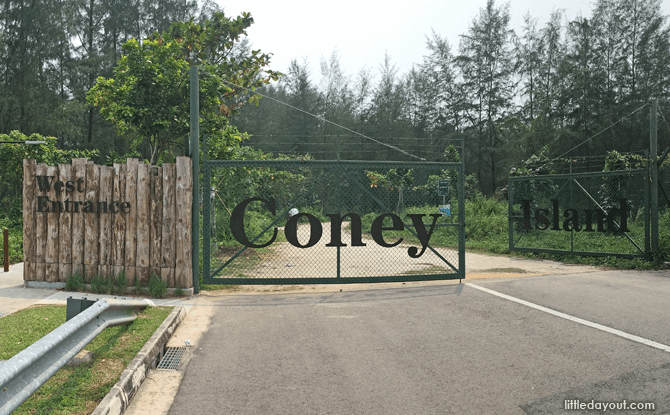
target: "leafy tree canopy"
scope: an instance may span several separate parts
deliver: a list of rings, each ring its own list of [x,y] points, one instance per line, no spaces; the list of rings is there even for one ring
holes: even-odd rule
[[[64,150],[56,147],[57,138],[42,136],[38,134],[26,135],[13,130],[9,135],[0,134],[0,141],[42,141],[46,143],[39,145],[9,144],[0,144],[0,185],[0,208],[3,213],[0,218],[9,218],[20,224],[22,216],[23,159],[34,159],[39,163],[45,163],[49,165],[69,164],[73,158],[87,158],[91,161],[99,156],[98,150]]]
[[[200,66],[200,132],[209,136],[209,141],[223,141],[228,148],[236,147],[244,136],[228,123],[228,117],[233,114],[246,102],[258,104],[259,95],[251,91],[278,78],[282,74],[268,69],[270,55],[237,47],[253,20],[248,12],[232,20],[220,12],[214,12],[211,19],[201,24],[193,22],[173,23],[167,32],[157,33],[142,42],[132,39],[122,46],[123,56],[117,61],[112,78],[99,77],[87,96],[88,103],[100,107],[101,114],[116,126],[118,132],[132,139],[132,147],[139,150],[153,164],[161,159],[174,157],[189,131],[189,68],[193,65]]]

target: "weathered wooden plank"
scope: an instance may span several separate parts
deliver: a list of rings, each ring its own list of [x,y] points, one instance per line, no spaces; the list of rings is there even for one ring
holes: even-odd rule
[[[122,272],[124,272],[125,275],[125,267],[123,266],[112,265],[111,268],[111,275],[115,277],[115,278]]]
[[[167,283],[167,287],[172,288],[176,288],[174,274],[175,276],[175,269],[173,268],[161,268],[161,280]]]
[[[34,263],[35,270],[34,274],[36,278],[32,281],[46,281],[46,268],[47,264],[45,263],[37,263],[35,265]]]
[[[161,268],[159,267],[149,267],[149,273],[150,277],[154,275],[155,275],[160,278],[161,276]]]
[[[50,184],[46,193],[48,198],[49,203],[47,203],[46,209],[48,209],[47,218],[47,247],[45,257],[45,261],[48,265],[46,269],[47,273],[46,278],[46,282],[57,282],[58,278],[57,265],[59,261],[58,243],[59,235],[59,195],[54,185],[59,181],[58,166],[47,166],[47,179],[45,184]]]
[[[192,264],[191,232],[192,190],[193,185],[191,167],[191,159],[186,157],[178,157],[176,165],[176,222],[175,226],[176,240],[176,259],[175,267],[179,269],[182,268],[190,268]],[[175,278],[177,282],[177,274]]]
[[[84,274],[84,244],[85,232],[83,208],[83,203],[85,199],[86,183],[86,171],[87,159],[83,158],[77,158],[72,160],[72,171],[75,190],[70,198],[73,202],[72,225],[72,273]]]
[[[178,286],[182,288],[193,288],[193,279],[192,268],[181,268],[177,267],[175,270],[175,286]]]
[[[35,271],[36,265],[36,264],[32,262],[25,261],[24,264],[24,281],[35,281],[36,269]]]
[[[138,165],[137,178],[137,247],[136,267],[145,268],[149,267],[150,251],[150,197],[149,192],[150,188],[149,165],[143,163]]]
[[[125,215],[125,227],[126,231],[125,250],[125,263],[126,267],[136,267],[137,231],[137,189],[138,167],[138,159],[128,159],[126,167],[126,182],[125,199],[130,205],[130,212]],[[133,270],[133,279],[135,274]]]
[[[162,167],[151,166],[150,171],[150,251],[149,258],[150,267],[160,269],[161,265],[161,252],[163,217],[163,198],[162,175]],[[160,270],[156,274],[160,277]]]
[[[58,278],[59,282],[66,282],[68,278],[72,275],[72,264],[68,263],[61,263],[60,265],[59,263],[58,274]]]
[[[110,265],[105,265],[99,264],[101,265],[98,265],[97,275],[99,275],[109,279],[112,278],[112,266]]]
[[[135,284],[135,280],[137,275],[136,272],[136,267],[132,266],[133,267],[127,266],[126,265],[125,269],[128,285],[131,286]]]
[[[148,267],[138,267],[140,266],[136,267],[136,277],[140,279],[140,284],[143,286],[148,286],[149,281],[150,277],[150,268]]]
[[[59,264],[57,263],[47,263],[46,266],[46,281],[49,282],[58,282],[59,274]]]
[[[37,205],[35,208],[35,233],[36,255],[35,260],[36,268],[35,281],[45,281],[46,275],[46,261],[48,229],[47,228],[47,213],[43,212],[37,212]],[[46,164],[41,163],[36,165],[36,177],[42,176],[47,177],[47,168]],[[41,191],[38,186],[36,189],[36,200],[40,197],[48,197],[46,192]],[[36,204],[39,205],[39,200]]]
[[[163,195],[163,216],[161,236],[161,268],[170,268],[174,269],[175,265],[175,255],[176,243],[175,224],[176,202],[175,198],[176,190],[176,165],[173,163],[163,164],[163,179],[162,183]]]
[[[121,211],[112,215],[113,240],[112,251],[112,264],[116,267],[123,267],[125,263],[124,251],[125,247],[125,220],[126,214]],[[125,191],[126,165],[120,164],[114,164],[114,178],[113,199],[120,202],[125,202]],[[121,270],[114,268],[116,276]]]
[[[104,266],[112,265],[112,216],[117,215],[111,212],[111,204],[113,200],[113,183],[114,167],[100,166],[100,178],[99,203],[98,213],[100,230],[99,241],[99,265]],[[105,275],[110,275],[108,270]]]
[[[35,233],[36,229],[36,181],[35,177],[36,173],[36,161],[33,159],[23,159],[23,223],[23,244],[24,262],[34,264],[36,260],[36,237]],[[28,270],[24,265],[24,280]],[[35,271],[33,266],[32,271]]]
[[[73,176],[73,169],[71,164],[59,164],[58,168],[61,181],[65,186],[58,201],[63,203],[64,212],[61,212],[59,220],[59,262],[60,264],[58,281],[65,282],[71,271],[72,257],[72,224],[73,216],[71,202],[71,198],[76,190],[74,187]]]
[[[93,164],[86,164],[86,194],[83,209],[85,232],[84,259],[85,269],[85,279],[88,283],[97,273],[97,267],[99,263],[99,216],[97,212],[97,204],[99,195],[100,183],[100,166]]]

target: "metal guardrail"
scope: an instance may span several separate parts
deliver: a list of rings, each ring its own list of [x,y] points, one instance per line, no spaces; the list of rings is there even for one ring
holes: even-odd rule
[[[10,359],[5,362],[0,362],[0,415],[8,415],[17,408],[100,333],[106,328],[121,325],[135,320],[140,309],[149,305],[147,301],[135,300],[120,301],[111,303],[102,299]]]

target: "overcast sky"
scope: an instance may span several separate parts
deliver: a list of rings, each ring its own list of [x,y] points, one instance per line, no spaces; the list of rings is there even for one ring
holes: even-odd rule
[[[292,59],[307,60],[310,64],[312,80],[317,83],[320,78],[319,64],[322,58],[328,58],[334,50],[338,51],[342,68],[347,76],[352,77],[364,67],[371,69],[373,75],[377,75],[386,50],[401,75],[407,72],[414,63],[420,63],[426,53],[426,37],[432,30],[449,40],[453,55],[458,53],[459,35],[466,33],[473,20],[486,4],[486,0],[414,0],[410,2],[401,2],[374,0],[339,0],[328,2],[313,0],[291,0],[284,2],[264,0],[215,0],[224,7],[226,15],[238,16],[242,11],[250,12],[255,21],[248,32],[253,48],[274,54],[270,68],[285,72]],[[564,9],[569,20],[579,15],[589,18],[594,1],[584,0],[510,0],[511,27],[520,35],[523,24],[523,16],[528,12],[538,20],[538,27],[542,27],[554,9]],[[663,5],[664,14],[668,14],[668,0],[664,0]],[[496,0],[496,6],[505,3]]]

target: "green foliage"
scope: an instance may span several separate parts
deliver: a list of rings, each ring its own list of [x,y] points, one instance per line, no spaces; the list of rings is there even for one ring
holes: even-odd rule
[[[509,173],[511,177],[528,176],[534,176],[554,173],[549,168],[551,161],[546,154],[546,148],[539,155],[533,154],[527,160],[522,161],[520,167],[512,167]]]
[[[83,277],[81,273],[77,272],[67,277],[65,285],[65,291],[83,291],[85,288],[85,282]]]
[[[149,339],[172,310],[168,307],[150,307],[143,310],[136,320],[131,323],[105,329],[85,347],[95,355],[92,363],[73,368],[65,367],[60,370],[13,413],[22,415],[27,414],[58,414],[88,413],[100,403],[120,377],[121,373]],[[0,320],[0,359],[9,359],[65,322],[66,313],[65,306],[43,306],[21,310]]]
[[[127,289],[128,285],[127,277],[125,271],[121,271],[116,277],[114,280],[114,284],[115,286],[114,291],[119,295],[123,295]]]
[[[180,297],[184,295],[184,292],[181,286],[179,284],[175,287],[174,291],[174,295],[178,297]]]
[[[404,208],[404,190],[413,183],[413,169],[408,169],[400,168],[398,169],[391,169],[386,173],[382,173],[374,171],[367,171],[365,172],[370,182],[370,188],[381,187],[389,191],[397,191],[399,194],[398,200],[396,208],[396,212],[401,212]]]
[[[96,294],[108,294],[112,292],[113,288],[113,282],[111,278],[101,275],[97,275],[92,278],[91,283],[91,291]]]
[[[605,160],[605,165],[602,171],[611,171],[624,170],[639,169],[645,167],[645,159],[641,155],[633,154],[628,154],[624,155],[615,150],[612,150],[607,152]]]
[[[135,294],[140,294],[142,289],[140,279],[137,275],[134,280],[134,284],[133,285],[135,290]]]
[[[203,25],[192,22],[174,22],[168,31],[161,34],[157,33],[142,42],[132,39],[122,45],[124,55],[116,63],[113,78],[99,77],[96,84],[88,91],[87,102],[100,108],[101,114],[116,126],[118,133],[133,136],[132,148],[139,150],[148,146],[149,154],[145,154],[153,165],[165,153],[176,154],[183,143],[185,135],[189,133],[190,65],[200,65],[199,97],[201,123],[200,131],[214,141],[221,141],[228,147],[238,146],[241,137],[235,128],[228,125],[228,118],[246,101],[245,96],[251,91],[278,78],[280,74],[265,68],[269,65],[269,56],[257,50],[251,52],[248,56],[234,57],[231,51],[253,22],[248,12],[235,19],[230,19],[220,12],[216,12]],[[248,101],[257,103],[260,96],[253,93]]]
[[[150,295],[154,298],[165,298],[166,293],[167,289],[167,282],[165,282],[157,275],[153,274],[150,278],[148,287]]]
[[[13,223],[12,229],[21,222],[22,214],[23,159],[34,159],[39,163],[45,163],[49,165],[56,165],[60,163],[71,163],[72,158],[81,158],[96,159],[99,155],[98,150],[64,150],[57,147],[57,139],[53,137],[46,137],[36,134],[28,136],[17,131],[13,131],[9,134],[0,134],[0,141],[45,141],[45,144],[39,145],[9,144],[0,144],[0,185],[0,206],[3,213],[0,218],[10,219]]]
[[[4,238],[3,232],[4,227],[8,229],[9,255],[9,263],[12,264],[18,263],[23,261],[23,237],[22,222],[17,218],[8,218],[4,219],[0,218],[0,241]],[[4,258],[4,243],[0,243],[0,258]]]

